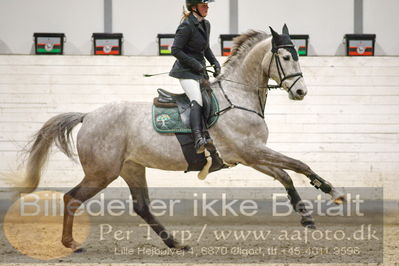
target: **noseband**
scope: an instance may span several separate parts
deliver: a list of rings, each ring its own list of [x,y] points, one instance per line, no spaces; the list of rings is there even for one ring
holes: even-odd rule
[[[301,72],[294,73],[292,74],[286,75],[279,57],[277,54],[278,49],[283,48],[294,48],[295,46],[291,44],[286,44],[288,45],[282,45],[274,47],[273,46],[272,53],[273,51],[272,59],[271,59],[268,71],[268,77],[270,78],[271,67],[274,60],[275,60],[280,82],[279,85],[267,85],[268,90],[269,89],[282,88],[283,82],[288,79],[295,77],[298,77],[292,84],[288,89],[288,92],[290,92],[294,85],[302,78],[303,78],[303,73]]]

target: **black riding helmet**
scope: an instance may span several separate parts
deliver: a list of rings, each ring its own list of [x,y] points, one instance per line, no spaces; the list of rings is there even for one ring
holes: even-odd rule
[[[186,4],[187,10],[191,12],[196,12],[198,15],[203,16],[197,11],[193,11],[192,8],[193,7],[201,3],[207,3],[214,2],[214,0],[186,0]]]

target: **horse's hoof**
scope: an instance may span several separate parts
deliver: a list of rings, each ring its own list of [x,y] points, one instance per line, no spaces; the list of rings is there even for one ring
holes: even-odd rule
[[[85,253],[86,251],[87,250],[83,248],[79,248],[73,251],[75,253]]]
[[[304,227],[310,229],[315,230],[316,228],[315,224],[314,223],[311,223],[307,224],[303,224]]]
[[[340,205],[344,203],[346,200],[344,196],[343,196],[341,197],[340,197],[336,199],[333,201],[336,205]]]
[[[66,248],[70,248],[75,253],[81,253],[86,251],[82,248],[81,247],[80,243],[77,242],[73,240],[71,241],[62,241],[62,243]]]
[[[342,191],[336,191],[338,190],[334,189],[333,190],[331,193],[332,200],[336,205],[340,205],[344,203],[346,201],[346,197],[345,197],[344,193],[340,192]]]
[[[174,248],[182,251],[190,251],[192,248],[188,245],[186,245],[176,244]]]
[[[302,226],[306,227],[304,228],[312,229],[316,229],[315,222],[314,224],[314,219],[311,217],[302,217],[301,222]]]

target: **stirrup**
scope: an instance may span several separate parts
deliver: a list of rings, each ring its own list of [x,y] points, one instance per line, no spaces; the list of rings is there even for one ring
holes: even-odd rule
[[[206,141],[208,145],[212,145],[213,147],[214,142],[213,144],[213,140],[210,135],[208,131],[206,129],[204,132],[203,130],[203,135],[206,140]]]
[[[205,138],[203,137],[200,138],[195,141],[195,145],[196,153],[199,154],[204,153],[207,145],[208,145],[208,144]]]

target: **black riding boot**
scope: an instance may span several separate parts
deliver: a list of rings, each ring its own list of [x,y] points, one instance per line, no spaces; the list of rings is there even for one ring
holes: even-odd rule
[[[206,123],[205,122],[203,118],[203,124],[202,122],[203,130],[203,135],[205,138],[207,143],[206,148],[208,151],[212,153],[212,152],[216,150],[215,146],[213,144],[213,140],[210,135],[207,129]]]
[[[190,116],[190,123],[194,140],[196,152],[199,154],[204,152],[206,147],[205,147],[208,143],[203,133],[203,123],[202,108],[196,101],[192,101],[190,105],[191,109]]]

